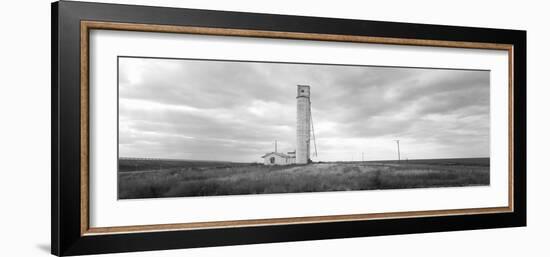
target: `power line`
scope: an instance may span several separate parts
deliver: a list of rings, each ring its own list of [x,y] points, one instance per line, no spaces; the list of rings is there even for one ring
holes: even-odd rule
[[[310,109],[310,116],[311,126],[313,138],[315,153],[315,157],[318,157],[317,150],[315,134],[313,122],[311,111],[311,107]]]

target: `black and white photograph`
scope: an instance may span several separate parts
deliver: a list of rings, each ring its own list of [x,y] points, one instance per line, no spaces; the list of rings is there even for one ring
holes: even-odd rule
[[[485,186],[490,186],[490,71],[418,67],[394,67],[335,64],[262,62],[238,60],[213,60],[118,56],[118,199],[290,193]]]

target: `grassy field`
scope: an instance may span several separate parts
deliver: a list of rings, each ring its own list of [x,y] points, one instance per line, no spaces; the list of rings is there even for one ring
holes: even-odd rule
[[[456,187],[489,185],[489,158],[471,158],[469,159],[437,159],[400,161],[340,162],[313,163],[308,165],[266,166],[260,164],[196,161],[164,160],[141,160],[119,159],[118,193],[119,199],[197,196],[312,192],[414,188],[441,187]]]

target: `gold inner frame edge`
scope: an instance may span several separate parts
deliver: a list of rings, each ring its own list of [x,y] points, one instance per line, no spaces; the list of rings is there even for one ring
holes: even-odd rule
[[[501,213],[514,211],[513,160],[514,155],[513,148],[513,88],[513,45],[507,44],[435,40],[343,35],[273,31],[181,26],[146,24],[88,21],[80,21],[80,106],[81,110],[80,117],[80,213],[80,230],[81,236],[108,234],[151,232],[183,230],[262,226],[283,225],[370,220],[381,219],[404,218]],[[317,216],[240,220],[197,222],[168,224],[160,224],[106,227],[89,227],[89,100],[89,33],[91,29],[104,30],[112,30],[209,35],[266,38],[290,39],[381,44],[480,49],[506,50],[508,54],[508,93],[508,137],[509,141],[508,148],[508,206],[499,207],[415,211],[359,214]]]

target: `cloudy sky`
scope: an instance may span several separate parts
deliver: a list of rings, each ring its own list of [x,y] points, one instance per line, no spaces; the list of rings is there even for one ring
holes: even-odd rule
[[[120,57],[119,62],[119,152],[121,157],[138,157],[257,162],[264,153],[274,151],[274,140],[278,140],[278,151],[293,151],[295,147],[296,84],[306,84],[311,86],[312,113],[319,157],[312,159],[323,161],[350,160],[375,160],[396,159],[396,139],[400,139],[402,159],[481,157],[489,157],[489,71],[477,71],[407,68],[270,63],[185,60]]]

